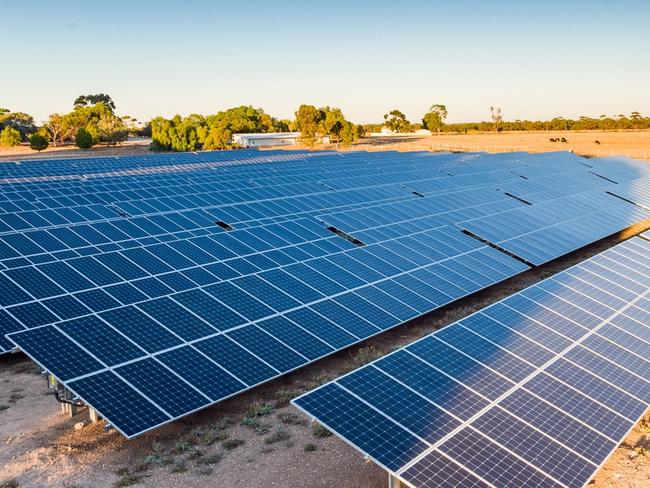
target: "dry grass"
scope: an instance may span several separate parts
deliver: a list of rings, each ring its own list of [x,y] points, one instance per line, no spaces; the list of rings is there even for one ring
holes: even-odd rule
[[[374,138],[361,140],[349,149],[385,150],[392,149],[403,151],[416,150],[445,150],[471,152],[475,151],[496,152],[509,152],[513,151],[538,152],[571,151],[577,154],[593,157],[600,157],[622,155],[640,159],[650,160],[650,131],[619,131],[615,132],[593,131],[553,132],[516,132],[461,134],[447,134],[424,136]],[[550,138],[565,137],[569,143],[553,143]]]

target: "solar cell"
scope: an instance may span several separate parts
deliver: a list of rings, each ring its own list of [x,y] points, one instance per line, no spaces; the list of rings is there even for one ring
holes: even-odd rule
[[[650,307],[650,283],[648,279],[650,242],[636,237],[486,308],[294,400],[294,404],[408,484],[415,487],[451,486],[449,480],[458,480],[458,486],[518,487],[523,486],[584,487],[650,404],[650,349],[647,341]],[[640,275],[629,276],[626,265],[634,257]],[[390,433],[392,444],[376,436],[377,432]]]

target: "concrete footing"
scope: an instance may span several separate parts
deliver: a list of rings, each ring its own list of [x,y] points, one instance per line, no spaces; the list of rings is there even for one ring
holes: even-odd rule
[[[403,486],[402,485],[399,479],[391,474],[389,474],[388,485],[389,488],[400,488]]]
[[[89,409],[89,413],[90,421],[93,423],[95,423],[102,419],[101,418],[97,412],[94,409],[90,408]]]
[[[68,416],[71,417],[75,416],[78,412],[78,406],[76,405],[71,404],[63,402],[62,404],[61,402],[61,409],[63,414]]]

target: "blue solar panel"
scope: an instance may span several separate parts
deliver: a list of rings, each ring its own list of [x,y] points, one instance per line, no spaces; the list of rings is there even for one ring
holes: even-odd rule
[[[647,341],[650,312],[650,242],[634,237],[578,265],[541,282],[294,400],[294,404],[413,487],[453,486],[538,487],[584,487],[650,405],[650,348]],[[628,266],[634,262],[638,273],[630,276]]]
[[[43,342],[47,333],[82,350],[99,364],[94,374],[131,364],[116,353],[98,352],[87,336],[57,335],[71,322],[97,324],[98,334],[134,345],[123,348],[126,358],[134,348],[155,359],[166,371],[176,368],[181,379],[213,402],[300,366],[529,269],[527,265],[461,232],[459,223],[532,207],[505,193],[501,187],[520,181],[523,173],[532,181],[571,173],[564,179],[567,197],[572,183],[577,191],[601,190],[601,197],[574,207],[576,212],[617,200],[619,212],[608,215],[614,226],[643,215],[623,213],[633,204],[604,193],[608,187],[593,186],[594,174],[584,173],[584,159],[568,154],[495,156],[442,154],[265,152],[237,151],[67,161],[43,161],[22,165],[4,164],[0,170],[0,305],[4,315],[0,353],[21,344],[20,333],[5,341],[4,334],[44,325]],[[210,369],[235,378],[219,394],[198,374],[196,385],[179,358],[162,360],[174,351],[190,348],[211,364]],[[38,349],[33,356],[52,373],[57,369],[57,356]],[[628,169],[619,179],[633,183],[636,164],[624,163]],[[541,358],[541,353],[522,341],[530,355]],[[131,382],[101,374],[115,385]],[[135,425],[131,422],[121,430],[132,437]],[[192,403],[177,411],[189,412],[202,402]],[[568,252],[561,245],[546,254]],[[156,427],[145,422],[137,433]],[[573,209],[562,212],[568,219]]]

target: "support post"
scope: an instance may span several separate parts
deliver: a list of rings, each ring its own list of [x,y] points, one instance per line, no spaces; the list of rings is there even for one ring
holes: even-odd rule
[[[97,423],[100,419],[100,417],[94,409],[90,408],[89,409],[89,413],[90,421],[93,423]]]
[[[389,488],[401,488],[401,483],[399,479],[393,475],[389,473],[389,480],[388,484]]]
[[[76,415],[78,412],[78,406],[73,404],[62,402],[61,404],[62,414],[72,417]]]

